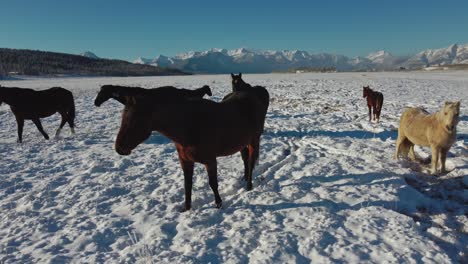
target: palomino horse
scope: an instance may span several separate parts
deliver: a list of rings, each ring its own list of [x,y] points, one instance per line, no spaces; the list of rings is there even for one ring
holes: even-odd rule
[[[74,135],[74,129],[75,107],[73,95],[70,91],[60,87],[54,87],[46,90],[36,91],[32,89],[0,87],[0,104],[4,102],[9,105],[16,119],[18,126],[18,141],[22,143],[22,135],[24,123],[24,120],[32,120],[45,139],[49,139],[49,137],[43,129],[40,118],[48,117],[58,112],[62,118],[60,126],[56,132],[57,137],[67,121]]]
[[[375,91],[371,90],[369,86],[365,86],[364,88],[363,86],[363,97],[366,98],[367,96],[367,104],[369,112],[369,121],[374,120],[378,121],[379,123],[381,111],[383,103],[383,98],[384,98],[382,93]],[[373,111],[371,115],[371,107]],[[371,117],[373,113],[373,118],[371,118]]]
[[[172,140],[175,144],[184,174],[185,198],[185,205],[182,211],[191,210],[191,195],[193,171],[195,162],[204,164],[208,173],[210,187],[214,193],[216,206],[222,208],[222,201],[218,192],[217,167],[217,157],[230,155],[248,146],[248,163],[252,169],[258,155],[260,138],[262,131],[264,119],[264,109],[261,101],[247,92],[237,92],[225,100],[219,103],[204,99],[196,100],[188,100],[182,97],[174,97],[163,90],[155,90],[151,95],[139,96],[128,96],[127,103],[122,115],[122,123],[115,144],[116,151],[121,155],[129,155],[133,149],[149,137],[152,131],[157,131]],[[252,189],[251,169],[247,189]]]
[[[398,136],[396,144],[396,149],[394,158],[397,159],[401,153],[406,157],[409,155],[412,160],[416,159],[414,151],[414,145],[427,146],[431,147],[432,154],[431,169],[431,174],[437,173],[439,159],[440,159],[441,171],[443,174],[445,171],[445,165],[447,154],[451,146],[456,141],[456,127],[459,121],[460,101],[457,102],[446,102],[441,110],[431,115],[426,111],[420,108],[409,108],[404,111],[401,117],[398,132]]]
[[[243,91],[248,92],[252,94],[258,98],[262,103],[263,115],[265,118],[269,105],[269,94],[265,87],[259,86],[252,86],[244,81],[242,78],[242,73],[235,75],[231,72],[232,83],[232,87],[233,93],[226,95],[223,99],[223,101],[229,98],[233,94],[238,91]],[[244,179],[249,182],[248,177],[249,173],[248,154],[248,147],[246,147],[241,150],[241,155],[244,165]],[[259,157],[258,156],[255,159],[257,162]],[[262,133],[264,128],[262,127]],[[255,164],[251,165],[255,166]],[[253,171],[253,167],[251,168]]]
[[[149,89],[142,88],[138,87],[130,87],[111,85],[103,85],[100,90],[94,102],[95,106],[99,106],[103,103],[111,98],[116,100],[125,105],[127,96],[143,95],[158,90],[173,90],[177,95],[186,98],[202,99],[205,94],[209,96],[213,96],[210,87],[206,85],[200,88],[194,90],[177,88],[170,86],[165,86],[157,88]]]

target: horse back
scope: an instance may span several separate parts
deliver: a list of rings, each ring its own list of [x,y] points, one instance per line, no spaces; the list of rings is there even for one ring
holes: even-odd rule
[[[428,132],[434,128],[435,122],[435,116],[430,114],[425,110],[421,108],[407,108],[403,113],[400,119],[399,132],[406,137],[414,144],[424,146],[428,146],[429,144]]]

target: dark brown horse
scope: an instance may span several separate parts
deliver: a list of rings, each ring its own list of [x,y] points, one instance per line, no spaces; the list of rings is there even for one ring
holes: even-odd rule
[[[57,137],[67,121],[74,135],[74,129],[75,107],[73,95],[70,91],[60,87],[54,87],[46,90],[36,91],[32,89],[0,87],[0,104],[3,102],[9,105],[15,116],[18,126],[18,141],[22,143],[22,135],[24,123],[24,120],[32,120],[45,139],[49,139],[49,137],[43,129],[40,118],[48,117],[58,112],[62,118],[60,126],[56,132]]]
[[[176,88],[172,86],[165,86],[157,88],[149,89],[142,88],[138,87],[130,87],[111,85],[103,85],[100,90],[94,102],[95,106],[99,106],[103,103],[111,98],[116,100],[125,105],[128,96],[144,95],[159,90],[167,90],[169,94],[171,90],[177,96],[181,96],[185,98],[201,99],[205,94],[211,96],[212,94],[210,87],[206,85],[200,88],[193,90],[180,88]]]
[[[152,131],[157,131],[171,139],[175,144],[184,174],[185,192],[185,204],[183,211],[191,209],[191,195],[193,171],[195,162],[204,164],[208,173],[210,186],[214,193],[216,206],[222,208],[222,201],[218,192],[217,167],[217,157],[230,155],[247,147],[249,170],[247,188],[252,189],[252,172],[259,149],[259,143],[265,117],[262,102],[255,96],[243,91],[236,92],[227,99],[219,103],[204,99],[198,100],[188,100],[182,97],[176,98],[168,94],[163,90],[156,90],[151,95],[141,96],[128,96],[127,103],[122,116],[122,123],[115,144],[116,151],[121,155],[129,155],[133,149],[149,137]]]
[[[369,86],[365,86],[364,88],[363,86],[363,97],[366,98],[367,96],[367,104],[369,112],[369,121],[374,120],[379,121],[384,98],[382,93],[375,91],[372,90]],[[371,112],[371,107],[372,109],[372,115]]]
[[[232,84],[232,91],[234,92],[227,95],[223,98],[223,101],[227,99],[236,92],[241,91],[247,92],[255,96],[262,102],[263,115],[265,118],[269,105],[269,94],[265,87],[259,86],[252,86],[244,81],[242,78],[242,73],[235,75],[231,72]],[[248,182],[248,173],[249,169],[248,158],[248,147],[241,150],[241,154],[244,165],[245,170],[244,171],[244,179]],[[259,157],[256,157],[257,162]],[[262,133],[264,128],[262,127]]]

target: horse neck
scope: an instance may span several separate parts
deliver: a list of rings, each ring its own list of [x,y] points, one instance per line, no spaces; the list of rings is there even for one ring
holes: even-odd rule
[[[186,141],[187,129],[188,131],[187,121],[190,120],[191,107],[187,104],[191,104],[188,102],[183,103],[165,104],[159,104],[157,108],[153,112],[151,117],[152,129],[157,131],[166,136],[173,141],[177,143],[184,144]]]
[[[4,87],[0,88],[0,102],[5,103],[9,105],[14,104],[16,100],[16,96],[14,96],[18,94],[18,89],[16,88],[2,88]]]
[[[112,98],[125,105],[127,104],[128,98],[130,96],[135,94],[136,90],[134,91],[130,90],[132,89],[136,89],[137,88],[132,88],[120,86],[115,86],[114,88],[113,86],[113,90],[111,93],[111,98]],[[118,94],[118,96],[115,95]]]

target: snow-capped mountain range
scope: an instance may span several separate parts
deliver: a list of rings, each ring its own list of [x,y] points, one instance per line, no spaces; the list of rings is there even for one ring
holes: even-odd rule
[[[289,51],[289,50],[278,51],[266,50],[257,50],[242,48],[231,50],[214,48],[206,51],[195,51],[179,54],[173,57],[169,57],[160,55],[153,59],[139,58],[134,61],[134,63],[143,64],[180,69],[182,71],[198,73],[227,73],[232,72],[265,73],[289,70],[299,68],[313,68],[317,69],[326,68],[334,68],[339,71],[368,71],[391,70],[399,69],[403,67],[407,69],[416,69],[431,66],[458,64],[468,64],[468,44],[460,45],[455,44],[446,48],[423,51],[413,56],[395,56],[386,51],[380,51],[374,52],[365,57],[354,57],[352,58],[342,55],[324,53],[312,54],[306,51],[296,50]]]

